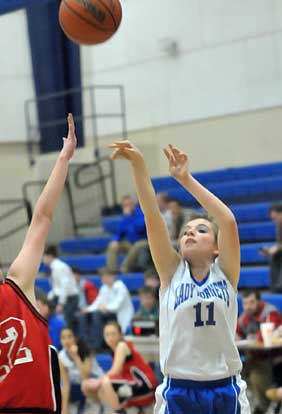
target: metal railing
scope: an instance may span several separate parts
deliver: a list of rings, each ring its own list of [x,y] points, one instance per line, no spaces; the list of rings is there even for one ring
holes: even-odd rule
[[[91,163],[83,164],[71,164],[69,171],[68,181],[71,198],[71,203],[73,210],[73,220],[75,232],[78,236],[82,229],[98,227],[101,225],[101,210],[106,207],[116,206],[117,202],[116,184],[115,180],[114,163],[107,157],[103,157],[98,160]]]
[[[3,200],[0,200],[0,262],[2,267],[6,269],[15,258],[21,248],[25,235],[26,230],[29,224],[31,217],[31,207],[28,201],[19,199],[7,199]]]
[[[39,106],[43,104],[51,108],[62,101],[69,96],[73,98],[77,95],[82,97],[83,114],[73,115],[76,123],[83,123],[84,136],[89,137],[93,137],[94,145],[94,157],[98,159],[101,155],[101,150],[99,141],[101,136],[104,136],[118,133],[121,139],[127,139],[126,110],[125,95],[123,85],[93,85],[80,88],[75,88],[45,95],[35,98],[29,99],[25,102],[24,109],[26,122],[27,136],[27,148],[30,164],[33,165],[35,161],[35,155],[38,151],[39,143],[41,139],[41,132],[48,129],[48,133],[57,127],[66,125],[66,120],[65,116],[61,118],[43,122],[38,122],[37,112]],[[118,128],[114,124],[117,120],[120,124]],[[51,136],[57,139],[56,132]]]

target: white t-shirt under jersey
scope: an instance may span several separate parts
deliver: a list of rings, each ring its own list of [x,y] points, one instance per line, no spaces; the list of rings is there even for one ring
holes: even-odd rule
[[[235,335],[237,319],[237,294],[227,278],[220,268],[217,260],[212,264],[208,276],[201,282],[196,281],[190,273],[189,264],[182,259],[168,287],[160,290],[160,350],[161,368],[164,375],[179,379],[187,379],[199,381],[214,380],[228,377],[239,373],[242,367],[239,354],[235,342]]]

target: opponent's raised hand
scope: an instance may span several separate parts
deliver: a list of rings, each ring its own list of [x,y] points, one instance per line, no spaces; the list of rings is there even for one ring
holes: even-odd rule
[[[63,137],[64,144],[62,149],[61,152],[62,155],[66,156],[66,157],[69,161],[72,157],[77,144],[77,139],[75,133],[75,126],[73,116],[70,112],[67,119],[68,123],[68,134],[67,138]]]
[[[180,181],[190,175],[189,167],[189,163],[187,154],[186,154],[175,147],[173,145],[169,144],[169,148],[167,149],[163,149],[164,152],[169,162],[169,170],[172,176],[179,181]]]
[[[114,160],[119,157],[124,158],[132,162],[133,163],[143,160],[143,155],[139,149],[129,141],[128,140],[125,140],[121,141],[116,141],[109,145],[109,148],[111,148],[115,151],[111,154],[111,159]]]

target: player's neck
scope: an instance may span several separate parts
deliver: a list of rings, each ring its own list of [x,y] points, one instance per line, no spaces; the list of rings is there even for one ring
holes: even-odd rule
[[[189,263],[191,273],[196,280],[200,282],[204,279],[206,278],[209,273],[211,264],[210,262],[204,262],[200,263]]]

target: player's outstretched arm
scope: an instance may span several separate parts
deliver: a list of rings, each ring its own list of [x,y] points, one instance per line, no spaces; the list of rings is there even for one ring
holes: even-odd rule
[[[144,214],[147,232],[148,240],[152,257],[161,281],[161,286],[166,287],[169,283],[180,261],[180,257],[174,249],[171,244],[167,228],[157,204],[156,197],[145,162],[143,155],[138,148],[128,141],[117,141],[109,146],[115,150],[112,154],[112,159],[122,157],[130,161],[136,189],[141,208]]]
[[[237,224],[234,216],[230,209],[220,200],[197,181],[191,174],[189,168],[188,156],[172,145],[170,144],[168,149],[163,149],[168,160],[170,173],[188,192],[192,194],[202,207],[215,219],[219,226],[218,244],[219,254],[219,265],[226,275],[235,289],[237,288],[240,270],[240,245]]]
[[[63,138],[63,147],[58,157],[54,167],[48,180],[35,206],[33,216],[22,247],[18,255],[12,264],[8,272],[8,277],[14,280],[33,303],[35,302],[34,295],[34,281],[37,275],[44,249],[45,242],[49,231],[53,215],[60,196],[63,190],[64,184],[67,176],[69,160],[72,158],[77,142],[75,134],[75,129],[73,117],[70,113],[68,116],[68,134],[67,138]]]

